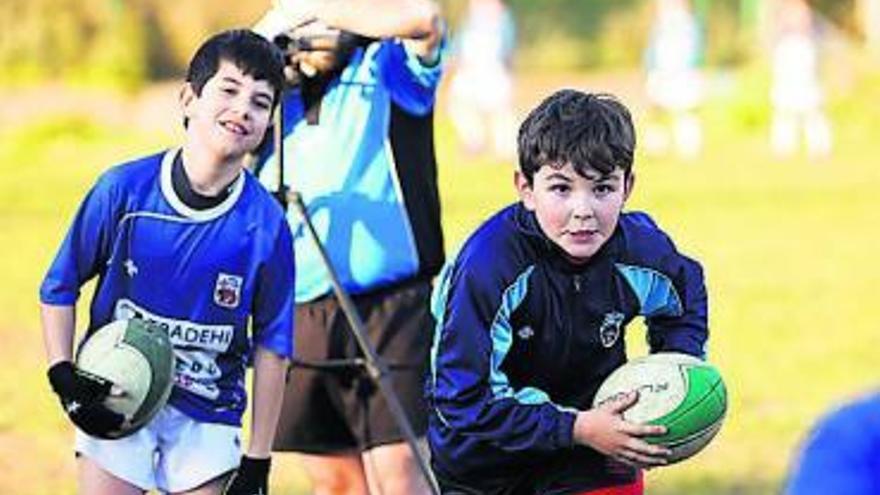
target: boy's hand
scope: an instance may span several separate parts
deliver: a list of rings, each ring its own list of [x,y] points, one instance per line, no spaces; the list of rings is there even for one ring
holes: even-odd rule
[[[73,423],[84,432],[92,436],[105,439],[110,438],[110,433],[118,430],[124,422],[124,416],[109,409],[102,403],[114,387],[111,381],[76,369],[70,361],[61,361],[52,366],[48,372],[48,377],[54,391],[59,397],[66,413]]]
[[[268,495],[268,476],[271,458],[259,459],[246,456],[242,456],[241,463],[230,479],[224,491],[224,495]]]
[[[649,444],[640,438],[644,436],[661,435],[665,433],[665,427],[656,425],[642,425],[629,422],[623,419],[622,413],[638,401],[638,395],[635,391],[609,401],[596,408],[579,412],[574,425],[574,439],[576,443],[583,444],[630,466],[641,468],[648,468],[665,465],[671,452],[666,448]]]

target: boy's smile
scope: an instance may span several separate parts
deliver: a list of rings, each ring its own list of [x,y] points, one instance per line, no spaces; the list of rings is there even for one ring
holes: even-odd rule
[[[521,199],[528,210],[533,211],[544,234],[565,253],[572,262],[579,263],[587,262],[613,234],[622,208],[632,189],[633,181],[632,175],[625,177],[622,169],[616,169],[605,176],[590,168],[586,177],[579,175],[570,163],[558,168],[548,165],[540,167],[534,175],[531,186],[523,173],[517,172],[515,180]]]

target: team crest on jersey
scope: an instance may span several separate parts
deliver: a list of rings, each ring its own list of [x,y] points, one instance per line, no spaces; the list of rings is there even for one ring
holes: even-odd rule
[[[520,339],[524,340],[528,340],[532,338],[535,333],[531,326],[524,326],[517,331],[517,335]]]
[[[214,302],[220,306],[232,309],[237,308],[240,302],[241,289],[243,282],[243,278],[238,276],[223,273],[219,273],[214,291]]]
[[[602,345],[606,348],[612,347],[618,340],[621,334],[621,326],[625,317],[622,313],[614,311],[605,314],[604,319],[599,329],[599,335]]]

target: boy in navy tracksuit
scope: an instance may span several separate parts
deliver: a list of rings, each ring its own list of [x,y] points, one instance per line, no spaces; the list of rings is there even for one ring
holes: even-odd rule
[[[445,494],[642,494],[640,469],[665,465],[668,449],[648,444],[643,437],[664,433],[664,427],[627,423],[620,414],[639,399],[635,393],[593,409],[592,400],[602,381],[626,360],[623,328],[639,314],[646,319],[651,352],[676,351],[703,357],[707,331],[707,298],[700,264],[678,253],[670,239],[643,213],[620,213],[633,188],[632,163],[636,137],[628,110],[613,97],[565,90],[553,94],[532,111],[520,128],[518,140],[520,165],[514,179],[521,201],[495,214],[470,237],[455,260],[446,267],[434,294],[431,308],[437,320],[427,392],[431,405],[429,436],[433,466]]]

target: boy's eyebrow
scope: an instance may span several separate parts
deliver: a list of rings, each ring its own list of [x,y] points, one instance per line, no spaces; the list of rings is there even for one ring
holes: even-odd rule
[[[254,96],[256,98],[260,98],[268,100],[271,102],[274,98],[274,96],[272,93],[265,91],[257,91]]]
[[[255,98],[264,98],[271,101],[275,98],[272,93],[267,91],[259,91],[259,90],[255,92]],[[242,86],[243,82],[236,78],[231,76],[225,76],[221,78],[221,82],[224,82],[234,84],[237,86]]]
[[[614,172],[606,173],[596,173],[586,172],[584,175],[586,179],[596,182],[617,181],[621,180],[621,175],[614,175]]]
[[[568,182],[572,182],[572,178],[566,175],[561,172],[552,172],[545,178],[548,180],[563,180]]]
[[[233,83],[239,86],[243,84],[240,80],[231,76],[223,76],[221,79],[222,82]]]

